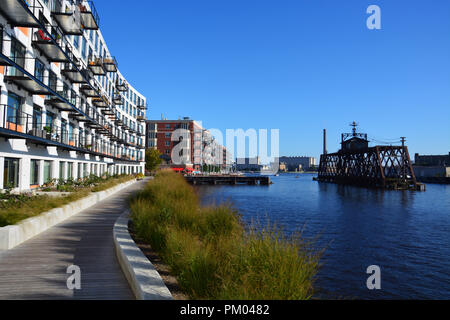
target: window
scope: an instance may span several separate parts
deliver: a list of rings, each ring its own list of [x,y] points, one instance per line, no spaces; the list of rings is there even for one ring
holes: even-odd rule
[[[7,118],[6,120],[8,124],[8,128],[15,131],[21,131],[21,128],[18,126],[21,125],[21,116],[20,118],[21,112],[22,98],[17,95],[13,93],[8,93],[8,98],[7,115],[6,113]]]
[[[50,181],[51,179],[51,162],[49,161],[44,161],[44,183],[46,183]]]
[[[73,179],[73,167],[74,163],[70,162],[68,163],[67,178],[69,179]]]
[[[47,111],[46,114],[46,126],[52,128],[53,126],[54,121],[55,117],[54,113],[53,113],[49,111]]]
[[[170,138],[171,137],[171,133],[167,132],[165,134],[165,138]]]
[[[82,163],[78,163],[78,178],[82,178],[82,169],[83,165]]]
[[[170,129],[171,127],[171,125],[170,124],[166,124],[165,127],[166,129]]]
[[[38,106],[34,105],[33,108],[33,128],[36,129],[42,129],[42,109]]]
[[[170,155],[171,153],[170,149],[166,149],[165,152],[165,154]]]
[[[11,158],[5,158],[4,161],[4,188],[14,188],[18,187],[19,177],[19,159]]]
[[[95,32],[95,50],[97,53],[98,45],[98,32]]]
[[[75,49],[79,50],[79,36],[73,36],[73,44]]]
[[[39,185],[39,160],[32,159],[30,162],[30,185],[32,186]]]
[[[85,61],[87,58],[86,56],[87,52],[87,45],[86,40],[83,36],[82,38],[82,42],[81,51],[82,57]]]
[[[25,46],[24,46],[16,39],[12,37],[11,38],[11,47],[10,58],[17,64],[23,68],[24,68],[25,62]],[[23,73],[16,68],[8,68],[8,75],[13,76],[23,76]]]
[[[72,124],[70,122],[68,128],[68,135],[69,143],[70,145],[74,145],[74,139],[73,130],[74,128]]]
[[[49,87],[54,91],[58,90],[57,89],[57,76],[53,71],[49,70]]]
[[[60,180],[64,180],[65,178],[65,167],[66,163],[64,162],[60,162],[59,165],[59,178]]]
[[[40,81],[43,83],[44,81],[44,72],[45,68],[43,63],[38,59],[35,59],[35,77]]]

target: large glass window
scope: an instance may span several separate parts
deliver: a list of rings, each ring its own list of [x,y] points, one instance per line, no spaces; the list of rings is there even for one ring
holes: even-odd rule
[[[87,46],[86,39],[83,37],[82,36],[82,40],[81,53],[84,60],[86,60],[87,59],[86,54],[87,56]]]
[[[50,181],[51,179],[51,162],[49,161],[44,161],[44,183],[46,183]]]
[[[41,129],[42,127],[42,109],[38,106],[34,105],[36,106],[33,106],[33,128],[36,129]]]
[[[73,179],[73,167],[74,163],[70,162],[68,163],[67,178],[69,179]]]
[[[53,126],[54,121],[55,117],[54,113],[53,113],[49,111],[47,111],[46,114],[46,126],[50,128],[54,127]]]
[[[35,76],[39,81],[44,82],[44,72],[45,68],[44,65],[39,59],[35,59]]]
[[[30,185],[39,185],[39,164],[40,162],[41,161],[32,159],[30,162]]]
[[[75,49],[79,50],[79,36],[73,36],[73,45]]]
[[[10,58],[17,64],[23,68],[25,67],[25,46],[22,45],[17,39],[13,38],[11,38],[11,45]],[[8,75],[13,76],[21,76],[24,74],[16,68],[12,67],[8,69]]]
[[[57,76],[53,71],[49,70],[49,86],[52,90],[56,91],[57,89]]]
[[[19,127],[17,126],[21,124],[20,114],[21,116],[21,104],[22,98],[17,95],[13,93],[8,93],[7,119],[6,120],[8,124],[10,130],[21,131]]]
[[[4,188],[14,188],[18,187],[19,177],[19,159],[11,158],[5,158],[4,163]]]
[[[66,162],[62,162],[62,160],[59,164],[59,178],[60,180],[64,180],[65,178],[65,170]]]

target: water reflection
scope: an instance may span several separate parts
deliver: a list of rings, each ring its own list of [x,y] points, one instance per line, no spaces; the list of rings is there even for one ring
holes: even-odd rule
[[[321,234],[318,245],[327,247],[317,284],[321,296],[337,297],[382,298],[450,298],[450,195],[450,186],[428,185],[426,192],[397,191],[370,189],[312,181],[312,175],[302,175],[298,178],[288,173],[272,178],[274,183],[271,187],[248,186],[201,186],[196,188],[204,203],[220,203],[226,201],[231,202],[239,211],[246,223],[259,218],[263,223],[266,216],[280,224],[289,232],[301,229],[306,225],[305,236],[312,237]],[[382,291],[370,291],[365,287],[367,265],[378,264],[382,270]]]

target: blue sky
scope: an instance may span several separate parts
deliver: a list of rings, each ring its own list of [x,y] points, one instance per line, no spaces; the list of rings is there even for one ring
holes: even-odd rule
[[[388,0],[347,0],[343,1],[327,0],[129,0],[125,2],[117,0],[96,0],[95,4],[100,15],[102,32],[112,53],[118,60],[120,70],[135,87],[150,99],[149,119],[160,119],[161,113],[169,119],[186,116],[202,121],[206,128],[280,129],[280,154],[320,156],[322,148],[322,128],[328,129],[328,152],[339,149],[340,133],[350,131],[349,122],[356,120],[363,131],[376,140],[396,139],[406,135],[411,157],[416,152],[423,154],[447,154],[450,149],[450,0]],[[381,8],[382,30],[368,30],[366,26],[366,8],[374,3]]]

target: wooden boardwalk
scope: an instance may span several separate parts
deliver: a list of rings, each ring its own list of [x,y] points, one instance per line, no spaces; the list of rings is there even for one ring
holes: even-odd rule
[[[112,233],[114,223],[127,207],[126,199],[134,192],[144,186],[146,182],[140,181],[84,211],[53,227],[37,236],[10,250],[0,253],[0,300],[7,299],[116,299],[122,300],[135,298],[127,282],[117,261],[114,249]],[[70,265],[78,265],[81,270],[81,290],[69,290],[66,283],[70,274],[65,273]]]

